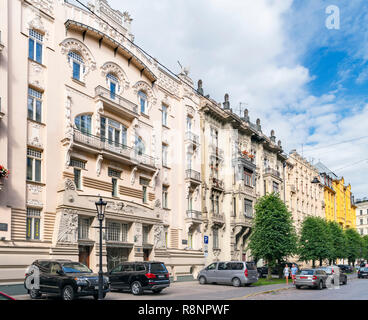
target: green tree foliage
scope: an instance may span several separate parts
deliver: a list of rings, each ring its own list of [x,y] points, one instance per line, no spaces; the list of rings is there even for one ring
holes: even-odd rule
[[[331,263],[336,264],[336,260],[338,259],[342,259],[346,256],[345,251],[345,240],[344,233],[342,228],[337,222],[333,221],[328,221],[327,224],[330,240],[329,253],[328,258],[331,265]]]
[[[282,261],[287,257],[296,253],[297,245],[297,236],[292,221],[292,216],[285,205],[276,193],[272,193],[259,199],[255,206],[255,216],[253,222],[253,228],[248,247],[251,251],[253,256],[264,259],[268,264],[269,268],[268,273],[268,277],[271,277],[271,267],[275,265],[276,261]]]
[[[319,217],[308,217],[303,220],[300,236],[299,245],[298,251],[300,260],[307,261],[305,262],[312,260],[313,267],[315,267],[315,261],[319,260],[321,266],[323,260],[329,258],[331,254],[332,247],[331,243],[333,238],[330,235],[329,228],[326,221]]]
[[[362,237],[362,257],[363,259],[368,261],[368,235],[366,235]]]
[[[343,232],[345,233],[346,243],[346,256],[345,256],[348,260],[349,264],[355,264],[355,260],[362,257],[362,251],[363,243],[362,238],[359,234],[355,229],[347,229]]]

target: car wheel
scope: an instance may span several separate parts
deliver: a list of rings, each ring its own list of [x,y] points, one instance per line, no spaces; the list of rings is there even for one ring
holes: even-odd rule
[[[30,290],[29,291],[29,292],[31,299],[37,299],[41,298],[42,294],[38,291],[40,290],[32,289]]]
[[[323,288],[323,281],[320,281],[318,285],[318,290],[322,290]]]
[[[99,295],[98,294],[94,294],[93,296],[95,300],[98,300],[99,299]],[[106,293],[103,293],[103,300],[106,296]]]
[[[203,276],[202,275],[199,279],[199,283],[202,285],[206,284],[207,282],[205,277]]]
[[[241,282],[239,278],[234,278],[232,281],[233,286],[236,287],[240,287],[241,286]]]
[[[75,296],[74,290],[72,286],[68,285],[66,285],[62,290],[62,296],[61,294],[62,300],[73,300]]]
[[[138,281],[134,281],[136,282],[133,282],[131,286],[131,290],[134,295],[141,295],[143,291],[141,283]]]
[[[302,287],[300,285],[296,285],[296,289],[300,289]]]
[[[151,291],[153,291],[153,293],[157,294],[161,293],[163,289],[156,289]]]

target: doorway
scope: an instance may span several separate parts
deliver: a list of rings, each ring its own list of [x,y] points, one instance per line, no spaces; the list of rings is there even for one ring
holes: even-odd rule
[[[143,249],[143,255],[144,261],[149,261],[149,258],[151,251],[150,249]]]
[[[89,268],[90,266],[90,254],[91,250],[89,246],[79,246],[79,262],[85,265]]]

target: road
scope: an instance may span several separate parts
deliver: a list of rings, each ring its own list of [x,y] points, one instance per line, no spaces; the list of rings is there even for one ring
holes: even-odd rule
[[[248,300],[368,300],[368,279],[358,279],[356,278],[349,281],[347,285],[343,285],[338,288],[340,289],[328,289],[318,290],[311,288],[304,288],[298,289],[294,288],[265,294],[258,295],[248,298]]]

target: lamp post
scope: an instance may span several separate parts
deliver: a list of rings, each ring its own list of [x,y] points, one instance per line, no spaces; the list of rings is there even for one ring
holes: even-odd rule
[[[95,202],[96,207],[97,211],[97,217],[99,221],[100,240],[99,247],[99,274],[98,272],[99,278],[99,283],[98,288],[99,286],[98,293],[98,300],[103,300],[103,280],[102,259],[102,229],[103,229],[102,225],[104,218],[105,210],[107,203],[108,202],[103,201],[101,196],[99,200],[100,201]]]

